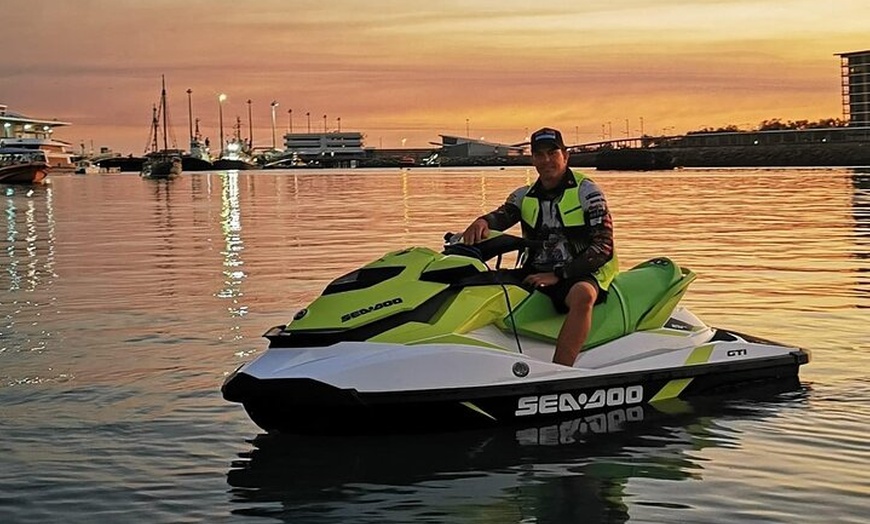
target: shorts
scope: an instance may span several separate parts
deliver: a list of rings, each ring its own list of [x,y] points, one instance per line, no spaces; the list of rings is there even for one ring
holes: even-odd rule
[[[598,290],[596,304],[606,301],[607,291],[600,288],[598,281],[591,275],[581,275],[581,276],[568,279],[560,279],[555,285],[538,288],[536,290],[548,296],[551,300],[556,310],[562,314],[567,313],[568,309],[565,300],[570,290],[577,282],[584,281],[592,283]],[[521,280],[531,274],[539,272],[530,268],[520,268],[511,271],[516,272],[515,276]]]

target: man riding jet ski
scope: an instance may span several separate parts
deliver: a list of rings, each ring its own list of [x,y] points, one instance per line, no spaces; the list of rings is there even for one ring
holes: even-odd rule
[[[613,277],[605,300],[594,306],[590,328],[583,349],[571,367],[554,363],[555,343],[566,315],[556,311],[549,297],[517,277],[514,271],[500,269],[502,255],[534,247],[525,239],[494,232],[486,239],[473,245],[449,241],[441,253],[425,247],[414,247],[392,252],[330,283],[318,298],[295,315],[290,325],[273,327],[264,335],[271,343],[266,351],[228,376],[221,390],[226,401],[241,402],[254,423],[269,432],[353,434],[379,432],[401,432],[525,423],[538,419],[577,416],[658,402],[662,400],[737,391],[778,380],[797,387],[799,366],[810,361],[807,351],[708,326],[679,304],[695,274],[666,258],[651,259]],[[495,269],[485,263],[496,257]]]
[[[538,241],[527,253],[527,257],[519,270],[524,282],[539,289],[550,297],[557,311],[567,314],[556,340],[554,362],[570,366],[574,363],[589,333],[593,306],[606,299],[609,285],[618,270],[618,260],[614,246],[614,234],[611,216],[603,190],[592,180],[580,173],[575,173],[568,167],[569,153],[558,130],[544,127],[530,136],[531,160],[539,176],[534,184],[521,186],[511,193],[505,202],[495,210],[474,220],[463,233],[463,241],[474,244],[487,237],[490,230],[506,231],[517,223],[521,224],[523,238]]]

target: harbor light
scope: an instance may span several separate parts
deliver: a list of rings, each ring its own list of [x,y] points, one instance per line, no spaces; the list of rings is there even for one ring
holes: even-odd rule
[[[276,101],[271,101],[271,107],[272,141],[272,150],[276,149],[276,108],[280,104]]]
[[[223,123],[222,108],[223,102],[227,99],[227,95],[222,93],[218,95],[219,107],[219,129],[221,149],[221,155],[224,151],[224,136]]]

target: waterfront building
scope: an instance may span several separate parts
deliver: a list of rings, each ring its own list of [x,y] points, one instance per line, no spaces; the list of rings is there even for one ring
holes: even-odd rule
[[[460,157],[464,158],[479,157],[488,157],[495,156],[499,157],[510,156],[518,156],[523,154],[524,149],[522,145],[511,145],[491,142],[471,138],[448,135],[439,135],[441,138],[441,143],[432,143],[433,145],[440,146],[439,154],[443,157]]]
[[[329,131],[331,132],[293,133],[284,134],[284,149],[282,157],[296,159],[309,165],[334,166],[350,166],[367,157],[362,133],[354,131]]]
[[[29,117],[9,110],[5,104],[0,104],[0,147],[9,147],[29,149],[39,149],[44,151],[49,165],[56,170],[74,170],[75,166],[71,158],[71,144],[54,138],[53,134],[56,127],[67,126],[72,124],[54,119],[50,120]]]
[[[741,146],[768,146],[835,143],[870,143],[870,127],[849,126],[843,127],[751,131],[715,132],[700,132],[690,133],[684,136],[649,140],[661,147],[718,147]]]
[[[841,60],[841,88],[844,120],[848,120],[850,126],[862,127],[870,125],[870,50],[837,54]]]

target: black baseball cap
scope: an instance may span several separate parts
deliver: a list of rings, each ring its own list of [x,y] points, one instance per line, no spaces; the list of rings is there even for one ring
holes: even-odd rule
[[[530,138],[530,143],[532,152],[541,149],[566,149],[560,131],[552,128],[545,127],[534,132]]]

